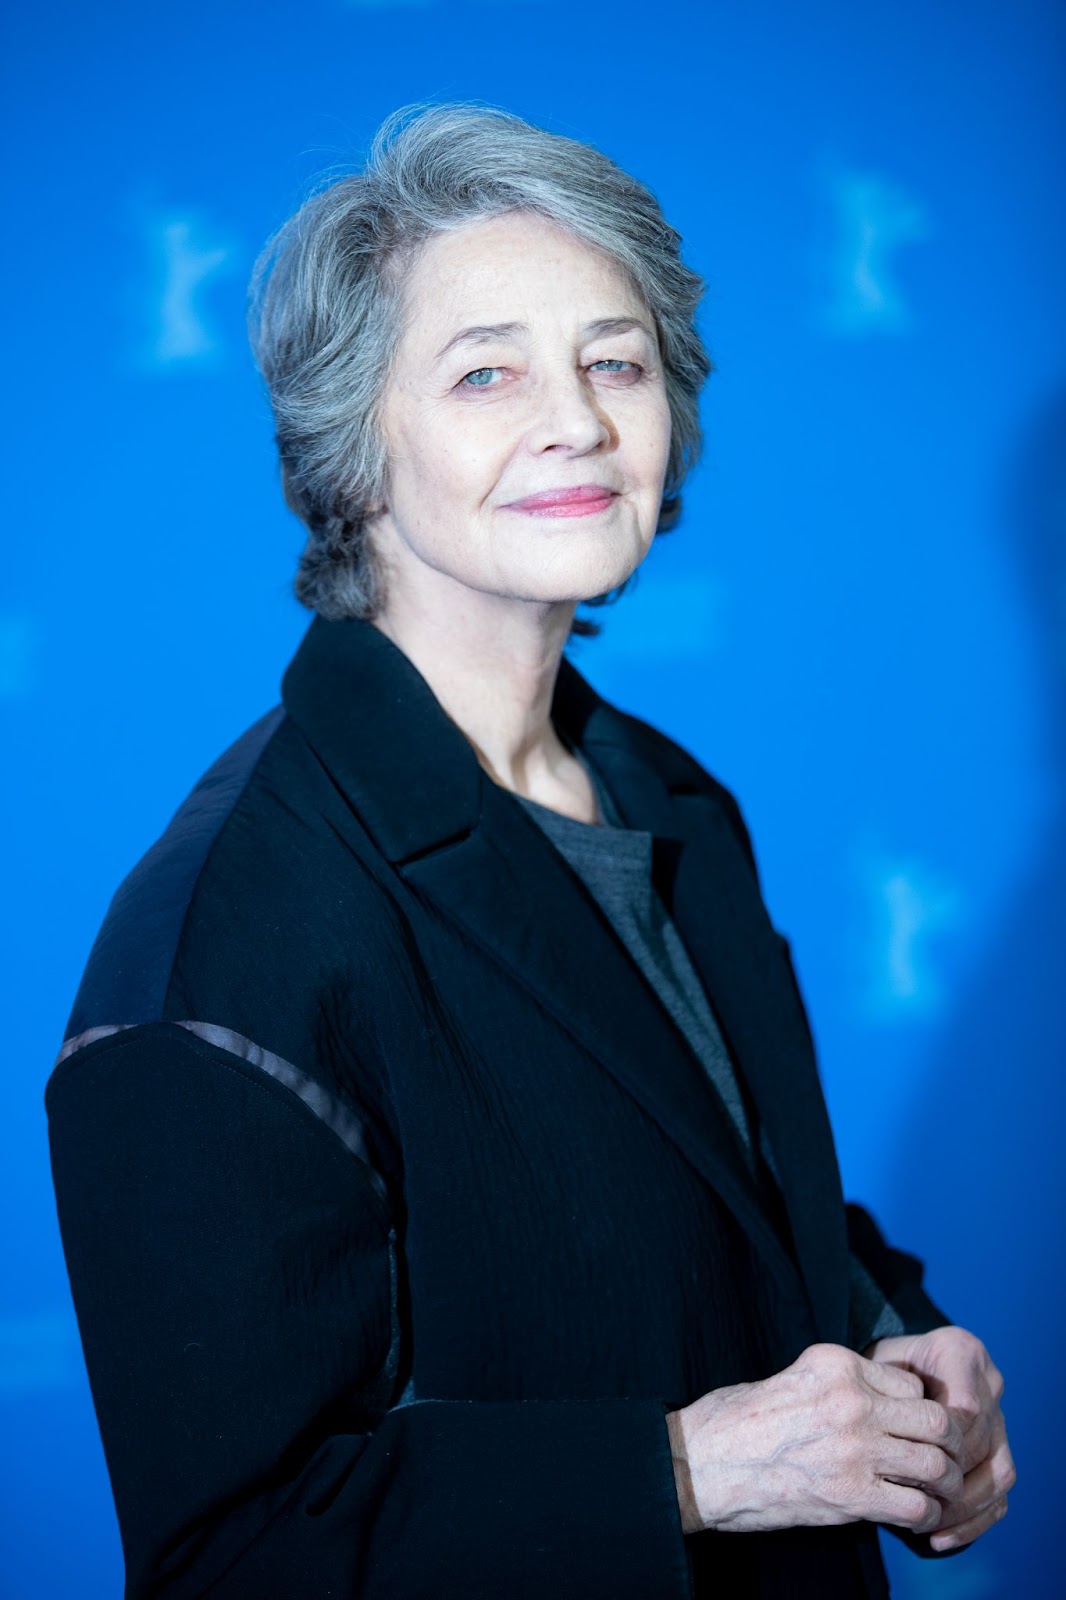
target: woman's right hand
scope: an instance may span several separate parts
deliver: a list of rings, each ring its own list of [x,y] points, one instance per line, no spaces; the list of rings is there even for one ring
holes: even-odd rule
[[[769,1379],[713,1390],[667,1418],[684,1533],[711,1529],[742,1532],[868,1520],[926,1534],[938,1526],[944,1506],[962,1491],[962,1472],[957,1460],[962,1441],[959,1427],[940,1403],[925,1398],[922,1380],[907,1370],[873,1362],[842,1346],[816,1343],[804,1351],[792,1365]]]

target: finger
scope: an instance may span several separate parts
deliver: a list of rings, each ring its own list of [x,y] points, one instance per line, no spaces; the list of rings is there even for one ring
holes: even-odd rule
[[[998,1430],[998,1441],[988,1456],[964,1476],[962,1493],[945,1513],[941,1523],[941,1529],[961,1524],[984,1513],[994,1502],[1009,1493],[1015,1485],[1017,1474],[1006,1438],[1005,1429],[1001,1426]]]
[[[1002,1380],[998,1371],[990,1366],[986,1353],[981,1346],[981,1359],[976,1358],[974,1352],[964,1354],[939,1369],[928,1385],[928,1393],[964,1418],[974,1421],[982,1414],[994,1411],[998,1404],[998,1391],[1002,1393]]]
[[[983,1515],[998,1499],[1003,1498],[1005,1490],[997,1484],[993,1476],[992,1463],[988,1459],[963,1478],[961,1490],[945,1507],[938,1532],[963,1525]]]
[[[916,1373],[891,1363],[878,1363],[863,1360],[862,1376],[867,1385],[879,1394],[898,1399],[919,1399],[924,1396],[925,1388],[922,1380]]]
[[[893,1481],[918,1487],[952,1505],[962,1500],[965,1494],[963,1474],[953,1458],[936,1445],[916,1443],[907,1439],[889,1438],[884,1441],[886,1448],[879,1467],[880,1475]],[[976,1514],[983,1506],[976,1504],[968,1509],[967,1516]],[[994,1498],[989,1481],[989,1499]]]
[[[994,1414],[982,1413],[972,1420],[948,1406],[949,1411],[959,1427],[961,1435],[961,1446],[958,1459],[964,1473],[968,1473],[984,1462],[993,1449],[996,1433],[996,1420]]]
[[[999,1424],[996,1430],[993,1446],[988,1458],[993,1482],[997,1490],[1002,1494],[1008,1493],[1015,1485],[1017,1477],[1016,1467],[1007,1439],[1005,1425],[1000,1414]]]
[[[916,1487],[896,1484],[889,1479],[880,1479],[876,1508],[869,1519],[904,1528],[915,1533],[931,1532],[939,1526],[942,1509],[937,1499]]]
[[[958,1460],[963,1451],[963,1435],[957,1422],[945,1408],[935,1401],[922,1399],[895,1399],[883,1398],[875,1414],[878,1422],[886,1434],[920,1443],[936,1445]]]
[[[1007,1441],[1005,1424],[1002,1412],[996,1407],[985,1417],[964,1432],[962,1448],[958,1460],[965,1474],[974,1471],[986,1461],[992,1461],[997,1490],[1002,1493],[1012,1488],[1016,1477],[1013,1460]]]
[[[972,1542],[1007,1514],[1007,1496],[1000,1496],[981,1514],[965,1523],[942,1530],[938,1529],[930,1535],[930,1547],[937,1552],[955,1549]]]

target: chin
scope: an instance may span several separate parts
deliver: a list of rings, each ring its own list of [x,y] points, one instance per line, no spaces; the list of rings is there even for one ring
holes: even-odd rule
[[[642,546],[621,551],[616,540],[612,549],[571,550],[565,558],[552,561],[549,573],[542,567],[539,572],[539,584],[530,573],[533,584],[530,592],[539,598],[555,600],[586,600],[608,592],[622,585],[643,561],[649,550]]]

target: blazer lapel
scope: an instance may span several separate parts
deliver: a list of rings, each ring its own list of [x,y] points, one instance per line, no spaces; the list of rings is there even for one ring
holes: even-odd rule
[[[846,1337],[849,1280],[845,1215],[834,1142],[813,1052],[783,946],[766,913],[749,864],[723,812],[703,797],[686,797],[675,802],[675,815],[685,843],[674,890],[674,915],[682,937],[702,975],[725,1038],[751,1089],[779,1174],[794,1242],[823,1338],[836,1342]]]
[[[487,779],[480,825],[467,838],[449,847],[423,855],[399,867],[405,880],[534,995],[539,1003],[644,1108],[731,1209],[759,1247],[786,1294],[796,1296],[796,1271],[763,1212],[727,1115],[704,1070],[581,881],[514,799]]]
[[[751,1092],[774,1155],[795,1246],[822,1337],[836,1341],[846,1338],[849,1279],[845,1215],[834,1143],[811,1042],[782,941],[768,917],[754,870],[723,808],[709,790],[701,769],[687,757],[672,762],[665,779],[649,759],[635,759],[633,721],[600,699],[590,702],[583,683],[567,682],[567,693],[579,703],[585,749],[603,770],[627,822],[652,830],[671,856],[670,912],[702,981],[728,1047]]]
[[[315,619],[282,680],[285,705],[345,793],[377,846],[405,882],[523,985],[658,1124],[744,1225],[788,1299],[803,1298],[795,1266],[764,1214],[721,1103],[703,1068],[584,886],[514,797],[491,781],[413,663],[369,622]],[[561,729],[603,767],[626,820],[670,840],[679,852],[672,912],[768,1129],[783,1180],[791,1226],[820,1327],[836,1328],[838,1288],[832,1185],[827,1196],[822,1174],[835,1171],[831,1138],[811,1105],[802,1017],[785,1041],[762,1013],[762,980],[782,991],[781,956],[741,852],[709,798],[673,795],[632,736],[633,721],[602,701],[565,657],[560,665],[552,714]],[[803,1069],[790,1084],[788,1071],[802,1045]]]

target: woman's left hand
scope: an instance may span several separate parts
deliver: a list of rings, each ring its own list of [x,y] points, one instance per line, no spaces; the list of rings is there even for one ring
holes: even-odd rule
[[[920,1376],[925,1386],[926,1397],[940,1402],[956,1420],[964,1436],[960,1462],[964,1475],[960,1494],[946,1504],[939,1528],[929,1536],[930,1549],[940,1554],[972,1542],[1007,1513],[1007,1495],[1016,1482],[1016,1471],[1007,1438],[1001,1403],[1004,1381],[982,1342],[962,1327],[948,1326],[920,1334],[879,1339],[862,1353],[871,1361],[899,1366]]]

